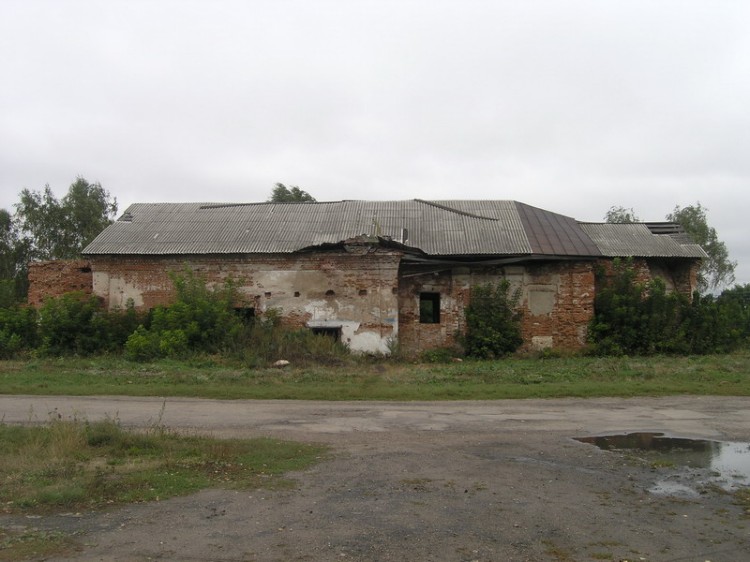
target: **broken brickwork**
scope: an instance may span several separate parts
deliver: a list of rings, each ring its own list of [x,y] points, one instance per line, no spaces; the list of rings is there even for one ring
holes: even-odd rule
[[[29,264],[28,271],[29,286],[28,297],[28,303],[32,306],[38,307],[42,305],[45,299],[58,297],[70,292],[79,291],[88,295],[92,294],[92,270],[89,260],[75,260],[73,261],[55,261],[33,262]]]

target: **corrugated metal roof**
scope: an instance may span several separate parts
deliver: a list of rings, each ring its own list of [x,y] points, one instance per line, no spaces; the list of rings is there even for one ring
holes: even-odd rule
[[[603,255],[610,257],[670,257],[693,258],[707,258],[706,252],[697,244],[693,243],[682,229],[667,228],[665,223],[661,223],[652,231],[646,223],[611,224],[607,223],[580,223],[581,227],[590,237],[599,248]]]
[[[417,248],[430,255],[502,254],[530,254],[531,250],[514,203],[509,201],[433,202],[410,200],[406,201],[344,201],[327,203],[273,204],[268,203],[246,204],[179,203],[148,204],[144,203],[131,205],[119,220],[107,228],[84,250],[84,254],[151,254],[240,253],[286,253],[326,243],[335,243],[364,234],[389,237],[400,242],[404,228],[408,233],[407,246]]]
[[[532,252],[536,254],[545,254],[591,256],[601,255],[599,249],[593,242],[581,229],[575,219],[547,211],[521,203],[517,203],[519,213],[532,247]]]
[[[324,244],[334,244],[361,235],[375,235],[401,242],[404,229],[409,233],[404,245],[434,256],[494,255],[601,256],[599,243],[595,243],[574,219],[512,201],[475,201],[467,200],[445,201],[406,200],[402,201],[350,201],[285,204],[261,203],[239,204],[203,203],[140,203],[131,205],[119,220],[108,227],[84,250],[83,254],[143,255],[289,253]]]

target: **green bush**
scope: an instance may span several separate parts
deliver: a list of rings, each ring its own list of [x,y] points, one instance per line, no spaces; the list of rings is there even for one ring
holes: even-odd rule
[[[128,338],[144,320],[144,314],[136,311],[131,300],[124,311],[117,309],[109,311],[101,310],[92,317],[92,329],[100,334],[99,341],[98,352],[104,352],[119,353],[123,351],[124,346]]]
[[[695,294],[692,301],[684,295],[674,292],[667,292],[664,282],[658,278],[646,283],[636,283],[636,275],[631,260],[615,260],[613,274],[605,277],[603,270],[598,272],[598,289],[595,301],[595,316],[590,328],[590,339],[594,345],[594,352],[601,355],[705,354],[729,352],[739,347],[748,337],[742,326],[747,326],[745,315],[735,300]]]
[[[95,315],[101,311],[101,306],[97,298],[93,296],[87,296],[80,292],[70,292],[58,298],[46,300],[39,312],[39,330],[41,342],[40,352],[44,355],[67,355],[71,354],[86,355],[99,350],[103,335],[96,331],[92,321]]]
[[[26,307],[15,306],[7,308],[0,308],[0,359],[12,359],[21,353],[32,349],[36,346],[38,338],[37,325],[37,314],[35,309]]]
[[[161,353],[159,335],[148,331],[142,324],[129,336],[125,344],[125,354],[127,358],[136,361],[150,361],[161,357]]]
[[[122,351],[125,342],[141,321],[141,317],[134,309],[131,302],[125,311],[107,311],[97,297],[79,292],[71,292],[57,298],[46,300],[39,311],[39,353],[48,356],[71,355],[89,355],[103,353],[118,353]]]
[[[738,301],[730,297],[725,297],[726,292],[717,298],[712,295],[704,296],[696,293],[690,306],[685,313],[686,320],[684,329],[685,347],[690,353],[701,354],[730,352],[747,345],[748,337],[748,322],[747,313]]]
[[[172,279],[176,292],[176,301],[171,305],[157,307],[152,311],[149,322],[130,335],[125,345],[126,356],[136,360],[146,360],[162,357],[184,357],[196,352],[215,353],[223,352],[235,348],[246,327],[234,310],[234,304],[237,300],[236,291],[232,282],[227,282],[223,287],[209,288],[205,282],[187,269],[182,275],[173,275]]]
[[[510,294],[510,283],[504,279],[496,283],[473,286],[471,293],[470,301],[465,313],[466,321],[466,332],[463,339],[466,355],[479,358],[497,358],[505,356],[517,350],[522,343],[520,320],[520,314],[514,310],[519,297],[519,293]]]
[[[730,337],[737,337],[742,345],[746,345],[750,339],[750,284],[738,285],[730,289],[724,290],[717,299],[717,303],[721,311],[722,316],[726,318],[731,327],[732,331]]]

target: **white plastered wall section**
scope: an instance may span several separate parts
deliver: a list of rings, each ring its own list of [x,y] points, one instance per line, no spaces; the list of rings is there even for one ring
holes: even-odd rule
[[[142,288],[135,285],[118,276],[111,276],[109,272],[105,271],[95,271],[92,276],[93,293],[98,296],[104,298],[110,310],[119,309],[124,309],[131,303],[136,307],[140,307],[144,304],[142,296]]]

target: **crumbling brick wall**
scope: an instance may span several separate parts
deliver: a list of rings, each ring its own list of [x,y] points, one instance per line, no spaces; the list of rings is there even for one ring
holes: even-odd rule
[[[461,267],[437,269],[429,266],[404,266],[401,270],[399,289],[400,310],[399,319],[399,346],[408,354],[415,355],[429,349],[456,345],[465,329],[465,309],[469,303],[472,286],[507,279],[511,284],[511,292],[518,292],[517,310],[521,313],[521,329],[524,342],[520,351],[527,351],[551,348],[575,351],[586,345],[588,325],[593,317],[594,287],[594,270],[592,261],[564,261],[497,267]],[[440,323],[420,323],[419,301],[421,293],[440,293]]]
[[[362,351],[387,353],[390,341],[398,339],[401,349],[414,356],[428,349],[455,345],[465,326],[464,312],[474,285],[508,279],[520,295],[518,308],[522,315],[523,351],[550,348],[575,351],[585,347],[588,327],[594,313],[595,269],[612,272],[612,260],[586,261],[535,262],[505,267],[455,267],[432,264],[401,264],[401,251],[355,240],[339,247],[307,253],[207,256],[91,256],[89,261],[41,262],[29,266],[29,304],[39,307],[44,299],[77,290],[100,296],[110,308],[124,308],[131,303],[139,310],[172,303],[176,292],[170,275],[188,268],[211,284],[232,279],[238,283],[239,306],[260,316],[273,307],[281,310],[283,321],[292,326],[340,330],[341,340]],[[654,275],[664,277],[669,287],[690,295],[695,288],[699,260],[633,260],[639,281],[649,281]],[[440,294],[440,322],[420,323],[420,292]]]
[[[176,294],[170,274],[179,274],[187,268],[210,284],[222,283],[231,278],[236,285],[239,299],[238,307],[251,309],[256,316],[261,316],[271,309],[279,309],[283,322],[290,326],[338,330],[342,341],[359,351],[376,353],[388,351],[389,340],[396,337],[398,328],[397,275],[401,252],[355,242],[332,250],[305,253],[210,256],[92,256],[94,293],[104,298],[110,308],[126,307],[130,301],[137,309],[145,310],[172,302]]]
[[[28,295],[28,301],[29,305],[37,307],[41,306],[45,299],[59,297],[66,293],[80,291],[88,295],[92,294],[92,273],[90,262],[86,260],[60,260],[56,261],[33,262],[29,264],[28,271],[29,288]]]
[[[656,278],[661,279],[665,284],[667,291],[674,291],[682,294],[690,298],[697,287],[697,276],[701,263],[700,259],[632,258],[629,261],[635,272],[635,279],[637,283],[645,284]],[[601,284],[614,275],[615,259],[600,259],[597,263],[597,268],[600,273],[597,283],[597,289],[601,288]]]

